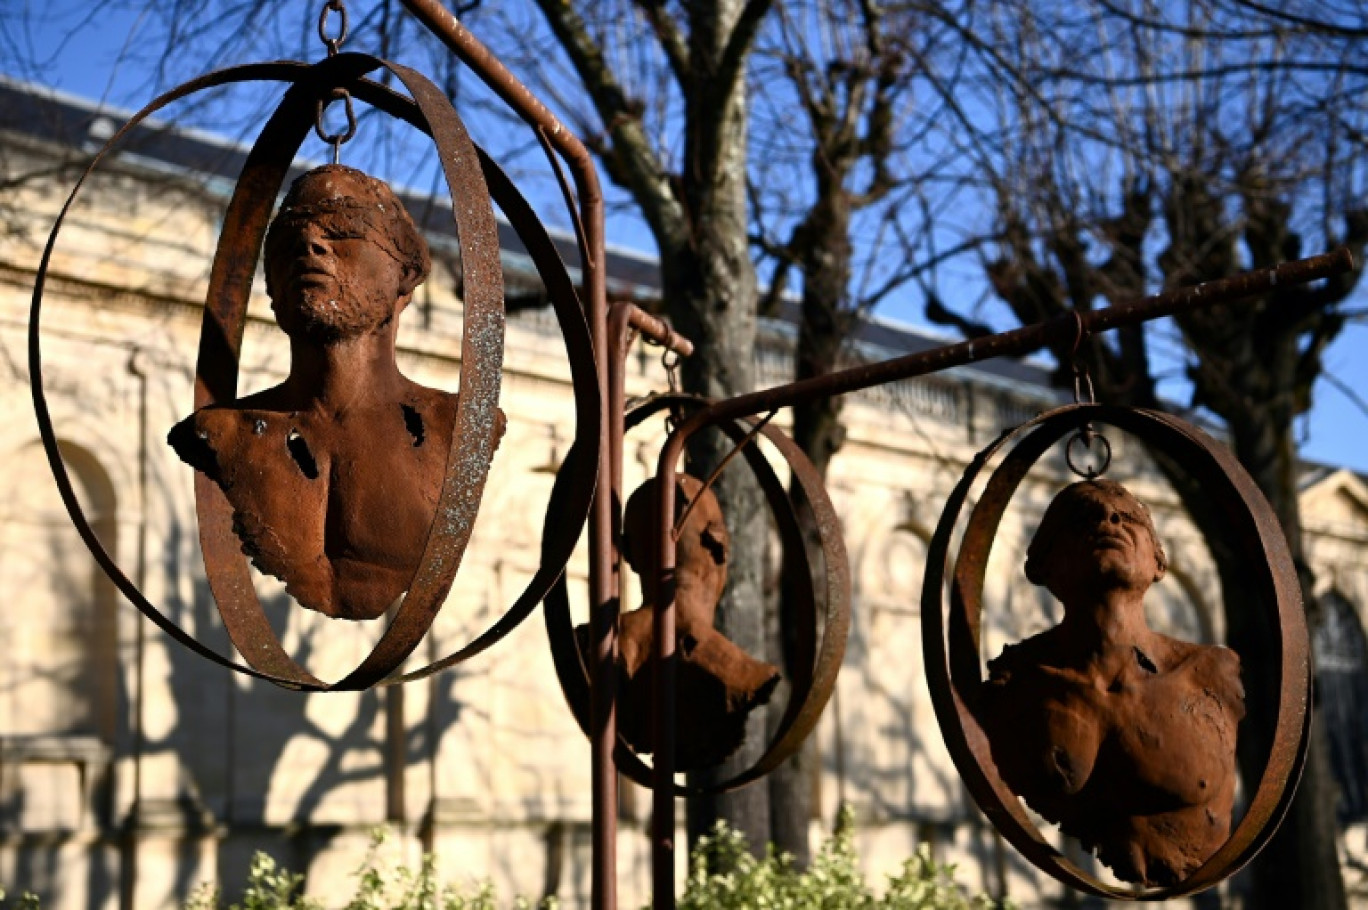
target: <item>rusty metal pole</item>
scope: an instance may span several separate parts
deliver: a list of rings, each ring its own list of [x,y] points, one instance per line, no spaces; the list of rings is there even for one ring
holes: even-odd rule
[[[404,6],[568,161],[579,197],[585,304],[597,358],[596,366],[601,396],[606,394],[608,382],[606,277],[604,267],[604,200],[591,154],[581,141],[437,0],[402,0]],[[597,487],[590,520],[590,617],[594,656],[591,669],[595,689],[591,730],[593,867],[592,874],[592,907],[596,910],[616,910],[616,856],[617,776],[613,753],[616,737],[611,688],[616,657],[616,603],[611,591],[613,503],[607,481],[611,470],[608,452],[608,408],[604,406],[599,429],[601,448]]]
[[[841,371],[720,401],[692,415],[670,434],[660,454],[657,467],[658,561],[654,618],[656,659],[654,789],[652,845],[653,910],[672,910],[676,905],[673,882],[675,819],[674,774],[675,640],[674,572],[676,564],[674,493],[678,465],[688,439],[702,428],[728,420],[757,415],[818,398],[837,395],[1002,356],[1023,356],[1051,344],[1077,339],[1080,333],[1094,333],[1221,303],[1231,303],[1269,291],[1279,285],[1303,283],[1352,270],[1354,261],[1346,248],[1221,281],[1171,291],[1134,302],[1083,314],[1067,313],[1053,319],[1003,333]]]
[[[623,504],[623,446],[625,434],[625,362],[630,350],[633,333],[638,333],[651,342],[684,357],[691,356],[694,348],[690,341],[672,330],[668,323],[649,314],[633,303],[618,301],[609,307],[607,337],[608,367],[609,379],[607,389],[609,481],[612,523],[611,532],[605,541],[610,568],[610,590],[615,616],[620,610],[621,583],[620,566],[621,518]],[[613,665],[608,667],[602,681],[593,681],[594,698],[604,697],[608,701],[608,729],[616,740],[616,673]]]

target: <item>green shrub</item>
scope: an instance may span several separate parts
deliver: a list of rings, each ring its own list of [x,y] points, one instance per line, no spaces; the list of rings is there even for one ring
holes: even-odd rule
[[[844,809],[835,833],[824,842],[807,871],[796,871],[790,855],[776,852],[772,844],[762,860],[750,855],[745,837],[720,822],[711,835],[701,838],[690,860],[690,872],[679,905],[680,910],[988,910],[998,905],[986,895],[969,896],[953,879],[954,867],[936,863],[925,843],[904,864],[899,875],[891,876],[882,895],[876,894],[859,869],[850,814]]]
[[[850,814],[843,811],[835,833],[827,839],[806,871],[795,870],[792,858],[771,848],[762,860],[751,856],[744,836],[720,823],[710,836],[702,838],[690,857],[690,872],[678,904],[680,910],[989,910],[997,905],[986,895],[969,896],[953,879],[954,867],[935,863],[926,844],[905,862],[899,875],[890,877],[882,894],[876,893],[859,869]],[[434,858],[427,854],[418,870],[386,862],[381,853],[388,833],[377,828],[361,866],[356,870],[356,891],[344,910],[500,910],[496,893],[488,880],[463,889],[437,882]],[[319,902],[300,894],[304,877],[280,868],[270,856],[259,852],[254,856],[242,901],[228,910],[324,910]],[[207,883],[194,893],[183,910],[220,910],[220,894]],[[559,902],[549,897],[537,905],[519,896],[513,904],[514,910],[556,910]],[[37,908],[36,900],[22,907]]]
[[[437,881],[434,856],[426,854],[419,869],[415,871],[402,864],[393,867],[380,855],[389,833],[382,827],[373,831],[366,857],[354,874],[357,881],[356,891],[343,910],[501,910],[492,884],[486,881],[465,889],[443,884]],[[264,852],[256,852],[251,864],[242,902],[231,905],[230,910],[324,910],[322,903],[302,895],[303,876],[279,868],[274,860]],[[221,897],[218,889],[206,883],[192,894],[183,910],[219,910]],[[557,910],[558,902],[551,897],[535,905],[520,896],[514,899],[515,910]]]

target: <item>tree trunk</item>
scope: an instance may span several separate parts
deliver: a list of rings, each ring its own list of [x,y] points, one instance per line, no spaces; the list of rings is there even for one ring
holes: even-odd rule
[[[843,184],[844,173],[833,173],[818,162],[819,192],[795,243],[803,276],[801,316],[795,362],[795,378],[801,380],[830,373],[837,368],[842,348],[856,316],[848,303],[852,253],[849,235],[851,206],[848,193]],[[805,869],[811,860],[809,836],[813,810],[813,777],[820,761],[816,741],[811,738],[768,779],[771,817],[771,839],[779,850],[793,855],[796,867]],[[841,399],[823,398],[793,407],[794,438],[824,480],[831,460],[843,441],[845,432],[840,422]],[[773,657],[790,677],[794,624],[789,618],[796,605],[794,568],[785,561],[780,578],[778,640],[774,644]],[[820,550],[819,538],[798,486],[791,483],[789,496],[799,515],[802,532],[812,553]],[[772,707],[775,723],[784,706],[778,699]]]
[[[684,206],[689,215],[689,244],[663,256],[666,309],[680,331],[695,342],[696,353],[682,363],[686,390],[723,399],[753,390],[757,295],[755,272],[748,245],[748,214],[745,190],[748,114],[744,90],[744,70],[728,84],[718,84],[717,73],[746,5],[740,0],[695,3],[690,10],[690,84],[686,90],[685,156],[681,177]],[[765,655],[763,560],[767,537],[763,495],[740,461],[721,475],[716,491],[733,542],[727,588],[716,613],[716,627],[730,640],[753,655]],[[750,786],[726,794],[690,799],[686,812],[691,846],[720,819],[747,836],[753,852],[762,856],[769,838],[769,796],[764,786]],[[691,782],[705,785],[730,776],[756,762],[767,744],[764,710],[750,716],[745,744],[721,766],[691,775]],[[732,447],[720,433],[701,434],[689,448],[690,473],[706,477]]]

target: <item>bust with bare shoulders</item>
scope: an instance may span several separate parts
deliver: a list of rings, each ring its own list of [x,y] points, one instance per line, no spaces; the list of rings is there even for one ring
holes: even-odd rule
[[[749,654],[713,627],[717,608],[727,584],[731,542],[720,503],[714,493],[695,477],[681,474],[676,479],[677,514],[684,517],[678,533],[674,576],[676,612],[676,733],[675,768],[682,772],[715,766],[733,754],[745,741],[748,715],[768,702],[781,679],[778,668]],[[658,531],[656,517],[657,479],[651,478],[629,496],[623,511],[622,557],[642,579],[646,604],[621,616],[617,667],[619,689],[618,732],[638,754],[655,752],[653,654],[655,640],[651,580],[658,574],[654,543]],[[576,633],[586,662],[593,658],[588,626],[580,626]]]
[[[215,482],[227,496],[244,551],[262,572],[280,578],[300,605],[333,617],[359,620],[380,617],[409,585],[421,559],[445,476],[458,396],[412,382],[399,371],[396,360],[397,319],[431,269],[427,246],[400,202],[386,184],[351,168],[332,164],[309,172],[294,181],[267,233],[265,249],[266,286],[277,321],[290,340],[291,368],[283,383],[234,401],[201,409],[174,426],[167,439],[180,458]]]
[[[1228,838],[1236,781],[1236,730],[1244,712],[1239,656],[1227,648],[1180,641],[1148,628],[1143,595],[1166,572],[1167,561],[1146,507],[1115,481],[1089,480],[1068,486],[1051,502],[1027,551],[1027,579],[1048,588],[1065,608],[1060,624],[1005,650],[989,663],[990,677],[980,692],[978,708],[1001,778],[1034,810],[1080,841],[1123,880],[1150,885],[1175,885],[1201,866]]]

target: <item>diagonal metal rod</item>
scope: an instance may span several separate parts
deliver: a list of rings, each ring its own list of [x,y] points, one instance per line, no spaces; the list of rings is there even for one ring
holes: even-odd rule
[[[1081,333],[1095,333],[1221,303],[1231,303],[1265,293],[1281,285],[1304,283],[1353,270],[1353,259],[1346,248],[1226,280],[1170,291],[1131,303],[1083,314],[1071,311],[1043,322],[976,340],[954,344],[723,400],[691,416],[670,434],[660,454],[657,469],[657,570],[654,601],[655,686],[654,701],[656,748],[653,761],[652,902],[653,910],[672,910],[677,906],[674,890],[674,845],[675,819],[674,770],[676,645],[675,596],[676,541],[672,532],[675,521],[675,485],[678,465],[689,437],[705,427],[820,398],[838,395],[1002,356],[1023,356],[1051,344],[1060,344],[1079,338]]]

